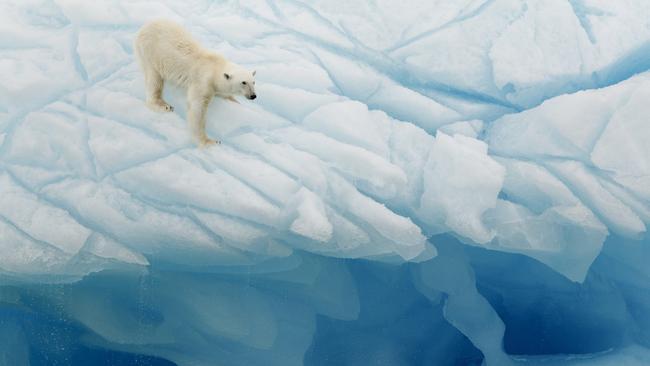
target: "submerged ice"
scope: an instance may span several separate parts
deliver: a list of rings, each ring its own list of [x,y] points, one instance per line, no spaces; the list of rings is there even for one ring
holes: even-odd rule
[[[0,365],[150,364],[155,365],[490,365],[645,365],[650,359],[650,286],[648,225],[650,221],[650,109],[649,6],[644,1],[550,0],[326,2],[278,1],[124,1],[30,0],[0,6]],[[132,36],[145,21],[163,17],[181,22],[205,45],[258,72],[256,102],[214,100],[208,114],[208,134],[225,142],[219,147],[196,149],[188,133],[184,91],[167,84],[164,96],[176,112],[158,115],[145,107],[143,80],[133,57]]]

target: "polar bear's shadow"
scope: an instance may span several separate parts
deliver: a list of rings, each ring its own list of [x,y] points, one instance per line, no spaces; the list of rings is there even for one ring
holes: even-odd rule
[[[285,126],[291,123],[267,111],[259,105],[254,102],[248,101],[244,98],[238,98],[239,104],[215,96],[209,106],[206,118],[206,129],[209,137],[219,139],[226,143],[228,142],[228,138],[242,134],[256,131],[261,132]],[[186,90],[176,85],[166,82],[163,93],[163,97],[175,110],[170,113],[175,113],[187,122],[187,107]]]

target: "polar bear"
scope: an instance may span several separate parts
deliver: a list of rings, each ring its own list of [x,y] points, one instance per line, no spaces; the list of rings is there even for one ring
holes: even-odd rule
[[[205,117],[208,106],[214,95],[238,103],[234,96],[241,95],[251,100],[256,98],[254,77],[256,73],[229,61],[221,55],[204,48],[179,24],[166,20],[157,20],[146,24],[139,30],[134,42],[135,53],[144,75],[146,91],[146,103],[151,109],[161,112],[171,112],[174,108],[162,99],[163,86],[165,81],[173,82],[187,89],[187,119],[193,136],[201,147],[221,142],[207,138],[205,130]]]

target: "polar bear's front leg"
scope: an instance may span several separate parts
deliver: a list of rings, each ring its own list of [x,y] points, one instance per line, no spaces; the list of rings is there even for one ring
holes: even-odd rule
[[[208,138],[205,130],[206,126],[205,116],[207,111],[207,108],[211,100],[211,96],[193,90],[188,91],[188,114],[187,116],[189,125],[193,136],[195,140],[202,148],[210,145],[219,144],[221,141],[213,140]]]

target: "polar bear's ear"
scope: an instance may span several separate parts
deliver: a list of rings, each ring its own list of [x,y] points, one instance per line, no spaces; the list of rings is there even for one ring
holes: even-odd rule
[[[231,77],[232,76],[227,73],[224,73],[224,77],[229,80]]]
[[[256,75],[256,71],[255,69],[252,73],[253,77],[254,76]]]

